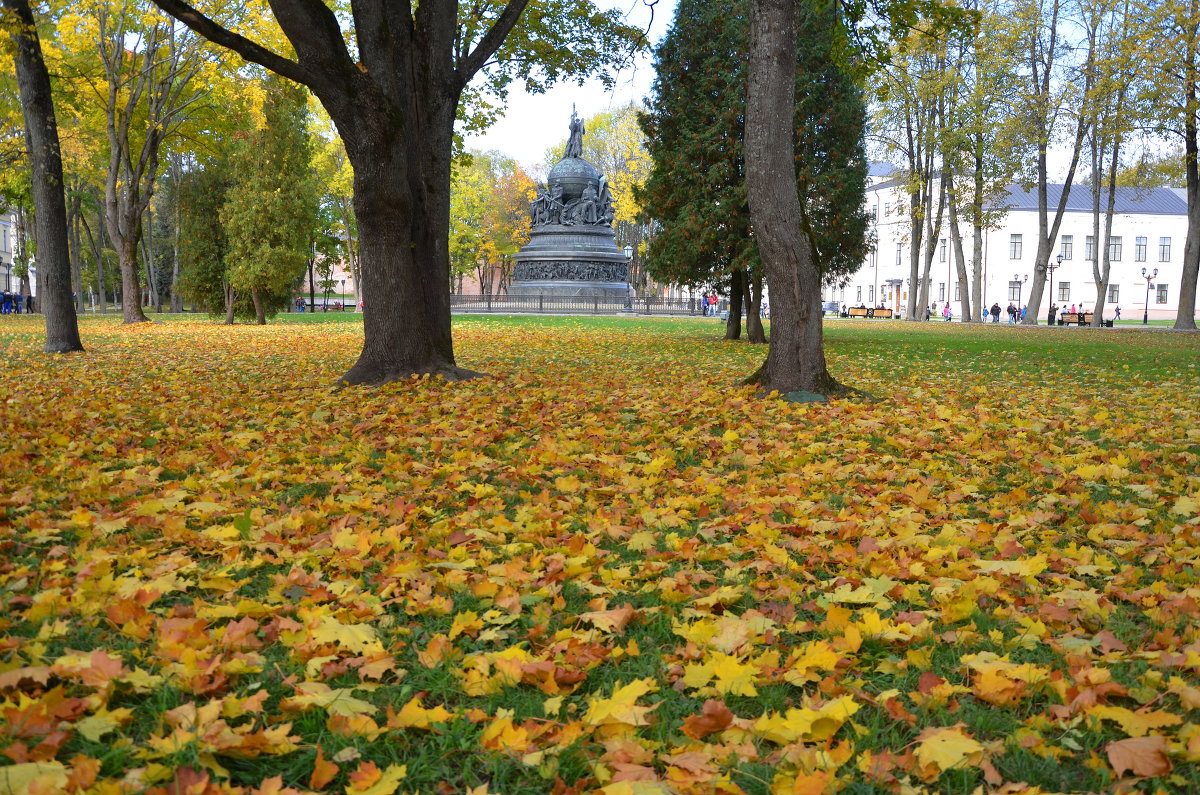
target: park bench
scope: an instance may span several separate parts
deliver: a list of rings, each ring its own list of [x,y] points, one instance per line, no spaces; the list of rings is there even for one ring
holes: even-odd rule
[[[1059,325],[1090,325],[1093,318],[1093,313],[1089,312],[1085,313],[1061,313]]]
[[[873,317],[879,319],[890,319],[893,315],[893,310],[889,308],[876,308],[873,313]]]
[[[847,316],[851,318],[864,318],[868,317],[869,308],[863,307],[849,307],[847,311]]]

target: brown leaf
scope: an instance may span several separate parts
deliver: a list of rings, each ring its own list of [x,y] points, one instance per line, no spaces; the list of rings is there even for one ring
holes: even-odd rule
[[[1108,743],[1104,748],[1117,777],[1128,771],[1139,777],[1152,777],[1165,775],[1171,771],[1172,765],[1167,755],[1168,747],[1166,739],[1158,735],[1138,737]]]
[[[701,714],[688,717],[684,722],[683,732],[693,739],[699,740],[713,733],[723,730],[729,726],[734,718],[733,714],[723,702],[714,699],[710,699],[705,702]]]

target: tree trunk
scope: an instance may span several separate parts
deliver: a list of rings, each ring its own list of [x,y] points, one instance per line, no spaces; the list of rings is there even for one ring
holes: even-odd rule
[[[252,288],[250,291],[251,300],[254,308],[256,321],[256,325],[266,325],[266,322],[264,306],[257,288]]]
[[[1197,284],[1200,273],[1200,171],[1198,167],[1198,143],[1196,110],[1197,106],[1197,67],[1196,36],[1188,38],[1188,50],[1186,62],[1185,89],[1186,98],[1184,119],[1185,170],[1188,222],[1184,250],[1181,283],[1175,329],[1193,330],[1197,328],[1195,319]]]
[[[77,315],[83,313],[86,308],[85,290],[82,280],[82,237],[80,231],[80,221],[82,214],[81,197],[76,192],[68,204],[67,218],[68,234],[68,243],[71,265],[71,282],[75,308]]]
[[[970,285],[963,246],[958,208],[958,197],[951,181],[951,189],[948,196],[948,208],[952,253],[955,262],[960,309],[959,315],[963,322],[972,322],[974,318],[972,311],[973,306],[970,293]],[[946,301],[950,301],[949,293]],[[948,283],[947,290],[951,288]]]
[[[744,280],[746,316],[747,339],[750,344],[765,344],[767,340],[763,326],[761,314],[762,284],[762,278],[761,274],[750,275]]]
[[[772,308],[772,334],[766,363],[747,381],[758,385],[763,392],[777,391],[784,394],[801,391],[830,395],[848,391],[828,373],[824,354],[821,303],[821,279],[809,238],[801,231],[802,206],[798,195],[795,169],[794,108],[796,48],[796,0],[751,0],[751,33],[745,149],[747,190],[753,226],[768,279]]]
[[[170,166],[173,180],[174,192],[172,247],[172,272],[170,290],[170,312],[177,314],[183,312],[183,300],[179,290],[180,254],[181,196],[182,168],[181,158],[177,155],[173,155],[170,160]]]
[[[738,340],[741,336],[741,321],[743,302],[743,288],[745,280],[745,272],[740,268],[736,268],[732,271],[731,278],[729,309],[724,340]]]
[[[451,335],[448,256],[450,156],[455,112],[454,103],[427,96],[424,114],[415,114],[406,122],[413,127],[424,121],[425,130],[413,130],[410,140],[391,131],[392,118],[380,112],[363,121],[363,126],[347,142],[347,151],[354,170],[354,203],[363,269],[363,291],[366,296],[403,296],[403,301],[370,300],[364,303],[364,347],[356,363],[338,382],[347,385],[374,385],[426,374],[456,381],[481,375],[456,366]]]
[[[235,322],[236,300],[236,294],[233,288],[230,284],[226,283],[224,286],[226,313],[224,325],[233,325]]]
[[[40,280],[44,289],[39,291],[35,308],[46,316],[46,353],[62,353],[84,350],[79,335],[77,317],[71,296],[71,269],[61,156],[49,76],[44,63],[33,16],[27,0],[3,0],[3,6],[18,18],[20,26],[9,34],[15,47],[14,58],[25,125],[26,141],[32,174],[32,193],[36,216],[35,221]]]
[[[119,241],[114,240],[118,257],[118,263],[121,279],[122,294],[121,299],[123,320],[125,324],[144,322],[149,322],[142,309],[142,295],[138,273],[137,238],[128,237]]]

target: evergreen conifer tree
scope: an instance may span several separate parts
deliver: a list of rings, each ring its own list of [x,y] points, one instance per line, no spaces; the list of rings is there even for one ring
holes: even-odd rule
[[[749,36],[749,1],[680,0],[673,26],[656,51],[657,76],[649,112],[641,117],[654,167],[639,197],[645,210],[659,225],[649,251],[650,268],[655,278],[693,285],[730,280],[752,299],[750,284],[761,284],[761,263],[751,230],[745,183],[744,140]],[[866,104],[847,66],[837,60],[847,54],[844,34],[831,2],[799,3],[795,122],[797,183],[804,213],[796,222],[811,239],[824,280],[831,282],[858,269],[866,253],[868,220],[862,205],[868,167],[864,146]],[[754,300],[746,311],[756,321]]]

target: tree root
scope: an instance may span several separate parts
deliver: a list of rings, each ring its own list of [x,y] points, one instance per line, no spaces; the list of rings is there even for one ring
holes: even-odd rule
[[[336,387],[363,386],[374,387],[400,381],[405,381],[415,378],[441,379],[447,382],[459,382],[484,377],[486,374],[453,365],[439,363],[422,367],[382,366],[358,363],[334,383]]]

